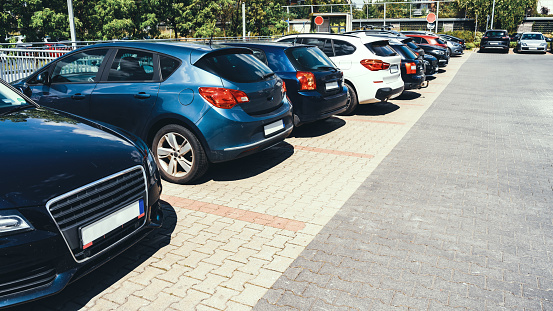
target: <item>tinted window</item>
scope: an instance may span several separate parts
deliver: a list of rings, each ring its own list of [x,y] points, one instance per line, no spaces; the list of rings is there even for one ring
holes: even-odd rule
[[[347,42],[340,40],[333,40],[333,41],[335,56],[339,56],[350,55],[354,53],[356,49],[355,46],[354,46]]]
[[[251,54],[232,54],[225,54],[207,55],[195,63],[196,66],[232,82],[245,83],[256,82],[261,80],[268,74],[272,73],[271,69],[256,58]]]
[[[404,43],[410,48],[413,50],[418,50],[419,48],[416,44],[411,41]]]
[[[286,56],[282,51],[278,51],[274,52],[268,52],[266,53],[267,61],[269,67],[272,71],[277,72],[284,72],[295,71],[295,70],[290,64],[290,62]]]
[[[180,65],[179,61],[170,57],[160,55],[160,66],[162,76],[161,79],[164,80],[168,78]]]
[[[302,42],[304,44],[314,45],[318,47],[321,50],[328,56],[330,57],[334,56],[334,52],[333,52],[331,40],[322,38],[304,38]]]
[[[416,59],[417,57],[413,52],[411,49],[404,45],[395,45],[391,47],[401,56],[403,60],[407,60]]]
[[[142,51],[120,49],[117,53],[109,72],[108,81],[144,81],[153,80],[154,74],[153,57],[153,53]]]
[[[264,52],[264,51],[258,49],[250,48],[253,52],[253,55],[258,59],[264,63],[267,64],[267,58]]]
[[[447,43],[443,40],[439,38],[437,38],[435,39],[438,44],[445,44]]]
[[[422,42],[420,37],[410,37],[414,40],[413,41],[420,44]]]
[[[497,37],[507,36],[507,33],[502,31],[490,31],[486,32],[485,36],[496,37]]]
[[[315,47],[301,47],[297,48],[293,48],[286,50],[286,54],[296,69],[300,71],[328,70],[328,66],[329,67],[335,68],[335,66],[329,58],[319,49]]]
[[[521,40],[544,40],[542,35],[540,34],[523,34],[521,38]]]
[[[51,82],[54,83],[81,82],[94,82],[95,78],[108,50],[106,49],[95,49],[93,50],[89,50],[74,54],[63,59],[57,62],[53,71]]]
[[[379,56],[391,56],[396,55],[396,52],[389,46],[388,41],[375,41],[377,42],[368,43],[364,45],[375,54]]]

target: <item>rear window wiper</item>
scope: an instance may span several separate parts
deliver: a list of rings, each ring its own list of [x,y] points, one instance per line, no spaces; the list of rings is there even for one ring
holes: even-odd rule
[[[337,71],[337,68],[330,66],[316,66],[315,69],[326,69],[331,70],[335,72]]]
[[[261,80],[264,80],[276,74],[273,72],[271,73],[266,74],[261,77]]]

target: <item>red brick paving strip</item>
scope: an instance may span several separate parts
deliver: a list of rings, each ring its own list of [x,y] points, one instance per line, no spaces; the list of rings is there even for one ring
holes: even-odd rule
[[[305,223],[299,221],[250,211],[219,205],[173,196],[162,194],[161,199],[165,201],[174,207],[184,208],[225,217],[277,228],[296,232],[305,228]]]
[[[273,147],[276,148],[286,148],[290,149],[308,151],[322,153],[339,155],[355,157],[362,158],[374,158],[374,155],[358,153],[341,151],[337,150],[325,149],[321,148],[311,147],[296,145],[288,145],[280,144]]]
[[[399,125],[403,125],[407,124],[402,122],[398,122],[379,120],[374,120],[358,118],[351,118],[349,117],[345,118],[341,117],[343,118],[336,118],[338,119],[342,119],[348,121],[355,121],[362,122],[377,123],[390,124]]]

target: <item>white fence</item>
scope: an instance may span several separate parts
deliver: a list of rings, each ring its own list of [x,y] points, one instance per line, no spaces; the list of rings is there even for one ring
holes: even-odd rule
[[[0,48],[0,78],[1,78],[9,83],[19,79],[24,78],[33,72],[60,56],[70,51],[68,50],[48,50],[40,49],[18,48],[13,49],[11,48]]]

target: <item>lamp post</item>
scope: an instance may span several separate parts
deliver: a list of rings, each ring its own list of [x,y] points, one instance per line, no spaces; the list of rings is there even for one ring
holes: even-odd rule
[[[493,0],[492,10],[492,14],[491,21],[490,29],[495,29],[493,28],[494,18],[495,2],[495,0]]]
[[[72,44],[73,49],[76,49],[76,37],[75,28],[73,11],[72,0],[67,0],[68,8],[69,19],[70,27],[71,38]]]

